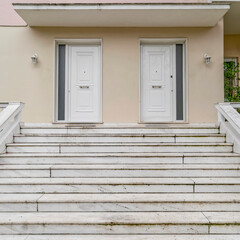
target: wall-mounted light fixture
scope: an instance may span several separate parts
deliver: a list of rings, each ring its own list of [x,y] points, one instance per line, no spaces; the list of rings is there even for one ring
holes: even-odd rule
[[[33,64],[36,64],[38,59],[38,53],[37,55],[36,53],[32,55],[31,58]]]
[[[206,53],[205,52],[204,57],[205,63],[208,64],[211,62],[211,56],[210,56]]]

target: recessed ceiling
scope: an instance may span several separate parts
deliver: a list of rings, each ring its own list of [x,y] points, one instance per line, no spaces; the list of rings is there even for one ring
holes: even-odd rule
[[[231,7],[228,13],[225,15],[224,20],[224,30],[225,34],[240,34],[240,2],[233,2],[232,4],[231,2]]]

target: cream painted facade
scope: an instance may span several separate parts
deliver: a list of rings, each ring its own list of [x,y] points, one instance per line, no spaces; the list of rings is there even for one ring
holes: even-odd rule
[[[225,35],[224,38],[224,55],[226,58],[237,57],[239,63],[240,57],[240,33],[239,35],[235,34],[237,35]]]
[[[52,122],[54,118],[54,77],[55,67],[54,60],[55,54],[54,39],[102,39],[102,91],[103,103],[102,108],[103,122],[108,123],[122,122],[135,123],[139,122],[139,105],[140,39],[145,38],[187,38],[187,108],[188,122],[192,123],[199,122],[217,122],[217,116],[214,104],[218,102],[223,102],[224,98],[223,69],[223,57],[224,53],[223,48],[223,21],[221,20],[215,27],[193,28],[75,28],[49,27],[0,27],[0,37],[1,41],[0,48],[0,74],[1,78],[0,101],[20,101],[26,103],[23,113],[22,121],[29,122]],[[37,65],[32,64],[30,58],[35,52],[39,55],[39,61]],[[203,57],[204,53],[208,53],[212,58],[211,64],[206,65]]]

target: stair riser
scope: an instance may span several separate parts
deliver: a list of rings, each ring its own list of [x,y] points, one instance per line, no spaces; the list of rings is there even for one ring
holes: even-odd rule
[[[0,225],[0,234],[147,234],[170,234],[168,233],[177,234],[207,234],[209,229],[208,225],[200,225],[196,224],[188,225],[168,225],[170,224],[139,225],[134,224],[132,225],[110,225],[106,224],[100,225],[82,225],[78,224],[74,225],[74,224],[63,225],[51,224],[52,225],[44,224],[33,225],[21,224],[17,225],[14,224],[10,225]]]
[[[196,177],[200,178],[207,177],[240,177],[240,170],[218,170],[214,169],[210,170],[205,169],[199,170],[192,169],[186,170],[182,169],[170,170],[166,169],[162,170],[108,170],[104,169],[100,170],[95,169],[91,170],[56,170],[52,169],[51,171],[46,169],[47,170],[35,170],[24,169],[20,170],[0,170],[0,178],[20,177],[27,178],[25,177],[32,178],[82,178],[97,177],[104,178],[108,177],[109,178],[126,178],[131,177],[136,178],[147,177],[151,178],[152,177],[159,177],[163,178],[164,177],[168,178],[175,177],[192,177],[192,178]]]
[[[181,163],[190,164],[240,164],[240,157],[235,157],[231,156],[227,157],[222,156],[214,157],[189,157],[185,156],[173,157],[108,157],[106,154],[106,157],[71,157],[73,156],[65,157],[40,157],[36,155],[31,157],[32,156],[16,157],[12,157],[8,155],[7,157],[0,157],[1,164],[14,165],[23,165],[27,164],[32,165],[52,165],[59,164],[57,165],[70,164],[129,164],[148,164],[146,165],[153,164],[183,164]]]
[[[38,208],[37,203],[0,203],[0,212],[37,212],[38,210]],[[1,240],[1,236],[0,238]]]
[[[27,185],[29,184],[21,185],[5,185],[0,185],[0,193],[64,193],[121,193],[177,193],[194,193],[194,186],[190,184],[177,184],[167,185],[161,184],[155,185],[147,184],[149,185],[142,184],[144,185],[123,185],[125,184],[119,185],[79,185],[68,184],[50,185],[45,184],[43,185]],[[240,193],[240,188],[238,185],[238,189]]]
[[[0,235],[0,240],[27,240],[27,238],[28,238],[28,235],[20,235],[22,236],[18,235],[2,235],[1,237]],[[38,235],[38,237],[37,235],[35,239],[35,235],[32,239],[32,237],[28,239],[29,240],[51,240],[46,238],[44,239]],[[64,239],[67,240],[75,240],[73,239]],[[55,239],[50,239],[53,240]],[[47,236],[46,234],[45,236]],[[52,236],[54,236],[53,234]]]
[[[106,142],[104,143],[110,142],[114,143],[115,142],[140,142],[145,143],[149,142],[166,143],[184,143],[184,142],[188,143],[192,142],[201,143],[207,142],[212,143],[216,142],[220,143],[224,143],[225,141],[225,137],[220,137],[222,136],[216,137],[160,137],[162,136],[156,137],[147,137],[149,136],[143,137],[69,137],[71,136],[65,137],[52,137],[48,136],[50,137],[14,137],[14,142],[17,143],[48,143],[46,142],[53,143],[72,143],[99,142]]]
[[[202,143],[206,142],[211,143],[222,143],[226,142],[226,141],[225,137],[217,136],[219,137],[176,137],[176,143],[193,143],[197,142]]]
[[[226,225],[221,225],[223,226],[219,225],[221,226],[215,225],[214,227],[214,225],[210,227],[210,234],[240,234],[240,228],[239,224],[228,224]]]
[[[55,145],[57,146],[32,146],[16,147],[12,146],[7,148],[7,153],[103,153],[110,152],[108,153],[123,152],[129,153],[132,152],[141,152],[158,153],[169,152],[173,153],[186,152],[227,152],[229,153],[233,151],[232,146],[208,146],[210,145],[202,146],[106,146],[70,146],[72,145],[66,146],[61,146]]]
[[[70,202],[62,203],[56,202],[52,203],[0,203],[0,212],[48,212],[106,212],[104,211],[113,212],[117,211],[122,212],[147,212],[151,211],[172,212],[181,212],[185,211],[189,212],[210,211],[218,212],[227,211],[240,211],[240,203],[208,203],[204,202],[198,203],[145,203],[120,203],[122,202],[114,203],[74,203]]]
[[[240,157],[223,157],[225,156],[219,157],[192,157],[184,156],[183,162],[186,164],[240,164]]]
[[[196,185],[195,188],[195,192],[204,193],[240,193],[240,185],[224,185],[218,184],[220,185]],[[229,210],[231,210],[230,208]]]
[[[105,134],[109,133],[113,134],[114,133],[119,134],[144,133],[144,134],[151,133],[158,134],[170,133],[174,134],[183,133],[190,133],[199,134],[197,133],[205,134],[209,134],[213,133],[214,134],[219,133],[219,132],[218,128],[211,128],[207,129],[201,128],[197,129],[191,128],[172,128],[166,129],[162,128],[150,129],[146,128],[136,129],[131,128],[115,129],[107,128],[109,129],[96,129],[98,128],[92,129],[85,128],[81,129],[77,129],[57,128],[41,129],[37,128],[33,129],[22,128],[21,131],[22,134],[82,134],[91,134],[98,133]]]
[[[25,178],[29,178],[27,177],[36,178],[50,178],[51,175],[50,170],[27,170],[21,169],[23,170],[0,170],[0,179],[3,178],[20,178],[18,177]]]

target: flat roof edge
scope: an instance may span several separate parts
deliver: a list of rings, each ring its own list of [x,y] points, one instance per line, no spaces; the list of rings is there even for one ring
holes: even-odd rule
[[[190,9],[191,10],[197,9],[201,10],[214,9],[222,9],[220,10],[227,9],[225,10],[230,9],[230,4],[228,3],[211,4],[207,3],[201,4],[188,4],[190,3],[179,4],[171,3],[173,4],[165,3],[161,4],[157,3],[137,3],[139,4],[133,3],[104,3],[98,4],[100,3],[93,3],[89,4],[81,3],[82,4],[77,3],[55,4],[50,3],[48,4],[39,3],[41,4],[34,4],[26,3],[28,4],[20,3],[14,3],[12,4],[15,10],[65,10],[63,9],[70,10],[89,10],[94,9],[105,10],[109,9],[112,10],[114,9],[119,10],[123,9],[124,10],[130,9],[128,10],[135,9],[157,9],[161,10],[168,9],[172,9],[176,10],[177,9],[181,10],[181,9],[185,10]]]

